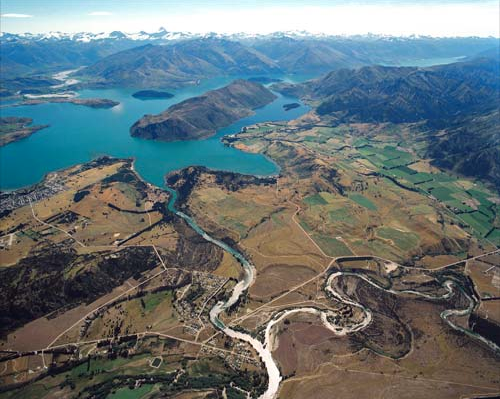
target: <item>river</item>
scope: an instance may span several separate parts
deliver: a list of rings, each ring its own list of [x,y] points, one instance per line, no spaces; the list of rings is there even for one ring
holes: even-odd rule
[[[130,97],[134,90],[121,89],[105,90],[84,90],[78,94],[82,97],[99,97],[119,101],[120,105],[111,109],[97,110],[71,104],[49,104],[4,108],[2,114],[7,116],[25,116],[33,118],[35,124],[51,124],[50,128],[41,131],[24,140],[0,148],[0,188],[5,189],[14,189],[38,182],[47,172],[84,162],[103,154],[121,157],[134,157],[136,170],[145,180],[157,186],[164,187],[164,175],[169,171],[192,165],[201,165],[216,169],[259,175],[269,175],[277,172],[278,168],[273,162],[261,155],[245,153],[233,148],[222,145],[220,139],[223,135],[238,132],[243,126],[259,122],[295,119],[309,109],[304,105],[286,112],[282,105],[299,100],[278,95],[278,99],[266,106],[257,110],[255,114],[217,132],[215,136],[206,140],[166,143],[149,141],[130,137],[128,129],[143,114],[161,112],[169,106],[182,100],[229,83],[235,77],[214,79],[199,86],[178,90],[173,99],[144,101]],[[219,315],[236,303],[255,280],[255,268],[241,253],[206,233],[190,216],[176,209],[177,192],[167,187],[171,194],[167,209],[183,219],[206,240],[218,246],[236,258],[243,267],[244,277],[235,286],[228,300],[214,305],[210,311],[210,319],[214,326],[228,336],[247,342],[254,348],[265,365],[269,380],[267,388],[259,399],[276,399],[282,377],[278,367],[272,356],[274,336],[273,327],[291,314],[303,312],[317,314],[325,326],[339,336],[362,330],[372,322],[372,312],[362,305],[346,297],[332,288],[332,280],[347,273],[341,272],[331,273],[327,281],[326,290],[338,301],[361,309],[365,315],[361,321],[350,326],[336,326],[328,319],[332,312],[310,307],[286,309],[273,316],[266,326],[263,343],[249,334],[229,328],[220,320]],[[450,316],[470,315],[475,306],[473,299],[466,295],[471,304],[465,309],[443,311],[441,316],[450,326],[484,342],[494,349],[489,341],[480,336],[454,324],[449,320]],[[435,299],[415,291],[397,291],[387,290],[361,275],[356,275],[380,289],[399,294],[404,293],[424,296]],[[447,293],[439,298],[443,299],[452,295],[453,282],[446,282]]]
[[[333,312],[312,307],[292,308],[281,311],[274,315],[265,328],[263,343],[249,334],[244,332],[235,330],[225,325],[218,317],[221,313],[236,303],[253,282],[256,273],[255,268],[242,254],[221,241],[213,238],[197,225],[193,219],[184,213],[176,209],[175,204],[178,195],[173,189],[168,188],[171,195],[168,205],[169,210],[185,220],[195,231],[209,241],[220,247],[236,258],[242,265],[244,272],[244,276],[234,288],[229,299],[224,302],[217,302],[210,311],[210,320],[215,327],[230,337],[247,342],[254,348],[265,365],[268,376],[268,385],[266,390],[258,399],[276,399],[282,377],[278,367],[272,355],[274,348],[274,337],[273,327],[289,316],[296,313],[311,313],[319,316],[323,325],[338,336],[342,336],[365,329],[372,321],[372,313],[370,309],[336,291],[332,286],[333,280],[342,276],[354,276],[363,280],[377,288],[393,294],[408,294],[422,297],[432,300],[439,300],[448,299],[455,293],[454,288],[465,296],[469,303],[466,309],[446,309],[439,315],[452,328],[482,342],[498,353],[500,352],[500,348],[482,336],[456,324],[449,318],[453,316],[463,316],[470,315],[477,303],[473,298],[466,294],[464,289],[451,280],[447,280],[442,284],[446,291],[443,295],[435,296],[412,290],[398,290],[387,289],[382,287],[364,275],[340,271],[331,273],[328,278],[324,289],[341,303],[360,308],[364,314],[363,320],[348,326],[339,326],[332,323],[329,318]]]
[[[454,293],[454,287],[463,294],[469,302],[468,308],[444,310],[440,315],[443,320],[454,329],[462,332],[473,338],[481,341],[495,351],[500,351],[494,343],[477,334],[454,323],[450,320],[450,316],[465,316],[471,314],[477,304],[455,281],[447,280],[442,284],[446,291],[443,295],[435,296],[412,290],[395,290],[383,288],[372,280],[361,274],[337,271],[330,274],[327,279],[325,289],[335,300],[348,305],[360,308],[364,315],[360,321],[351,325],[336,325],[331,322],[332,311],[312,307],[292,308],[283,310],[274,315],[267,324],[264,331],[264,343],[245,332],[235,330],[225,325],[219,318],[220,314],[234,305],[250,286],[253,282],[256,274],[255,267],[239,252],[223,242],[212,237],[199,227],[191,217],[175,208],[177,197],[175,189],[167,188],[171,195],[168,204],[168,210],[185,220],[192,228],[206,240],[215,244],[236,258],[243,267],[244,277],[235,286],[228,300],[216,303],[209,312],[211,323],[229,337],[249,343],[255,350],[264,364],[268,375],[268,385],[266,390],[258,399],[275,399],[278,393],[282,377],[279,369],[272,355],[274,348],[274,334],[273,327],[289,316],[296,313],[311,313],[319,316],[323,325],[338,336],[344,336],[351,333],[363,330],[372,322],[372,311],[361,304],[336,291],[332,286],[333,280],[342,276],[354,276],[363,280],[377,288],[393,294],[408,294],[423,297],[430,300],[438,300],[449,299]]]
[[[15,189],[36,183],[48,172],[86,162],[101,155],[109,155],[117,157],[135,157],[134,168],[145,181],[164,188],[164,175],[170,171],[193,165],[200,165],[215,169],[257,175],[272,175],[279,171],[277,165],[263,155],[247,153],[222,144],[220,140],[224,135],[238,132],[243,126],[266,121],[283,121],[295,119],[309,110],[299,99],[274,93],[279,97],[270,104],[256,110],[254,114],[218,131],[216,135],[205,140],[172,142],[157,142],[130,137],[129,127],[143,115],[158,113],[183,100],[230,83],[236,77],[223,77],[207,81],[197,86],[174,91],[175,97],[168,99],[143,101],[132,97],[134,89],[82,90],[77,95],[83,98],[105,98],[121,102],[118,106],[108,109],[95,109],[69,104],[50,103],[37,105],[2,108],[2,116],[20,116],[33,118],[33,124],[47,124],[51,126],[25,139],[0,148],[0,189]],[[281,375],[269,349],[258,340],[225,326],[218,316],[237,301],[253,282],[256,269],[243,255],[223,242],[212,237],[202,230],[192,218],[175,208],[177,193],[166,186],[171,195],[167,208],[183,219],[206,240],[215,244],[236,258],[243,267],[244,277],[235,286],[229,299],[216,304],[210,311],[210,318],[214,326],[233,338],[245,341],[253,346],[265,364],[270,384],[261,399],[273,399],[278,391]],[[289,103],[300,103],[299,107],[285,111],[283,105]],[[303,80],[296,76],[292,78],[282,77],[289,81]]]

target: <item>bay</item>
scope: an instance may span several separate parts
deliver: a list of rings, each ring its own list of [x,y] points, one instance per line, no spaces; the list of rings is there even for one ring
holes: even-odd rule
[[[236,77],[220,77],[205,81],[199,85],[171,91],[175,94],[174,98],[145,101],[133,98],[134,89],[81,90],[78,95],[83,98],[97,97],[119,101],[120,105],[110,109],[97,109],[71,104],[50,103],[31,106],[7,107],[1,109],[2,116],[21,116],[33,118],[33,124],[46,124],[51,125],[27,138],[0,148],[0,189],[11,190],[37,183],[49,172],[87,161],[103,155],[134,158],[136,171],[146,180],[162,187],[164,175],[170,171],[193,165],[200,165],[215,169],[258,175],[272,175],[279,171],[277,165],[263,155],[246,153],[223,145],[220,140],[223,135],[236,133],[244,126],[259,122],[295,119],[310,109],[301,103],[300,107],[287,111],[282,108],[284,104],[301,101],[297,99],[280,95],[273,103],[256,110],[254,114],[218,131],[216,135],[205,140],[170,142],[159,142],[130,137],[129,127],[144,114],[156,114],[183,100],[230,83]],[[284,79],[295,81],[301,81],[301,76]]]

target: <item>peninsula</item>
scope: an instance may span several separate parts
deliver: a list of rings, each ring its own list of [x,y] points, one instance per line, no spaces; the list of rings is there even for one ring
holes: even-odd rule
[[[0,117],[0,147],[19,140],[26,138],[30,136],[36,132],[49,126],[45,125],[30,126],[33,121],[31,118],[23,117]]]
[[[30,99],[25,100],[18,105],[36,105],[46,103],[71,103],[77,105],[81,105],[93,108],[111,108],[119,104],[119,102],[113,100],[97,98],[77,98],[55,97],[42,97],[44,98]]]
[[[157,115],[146,115],[137,121],[130,130],[132,136],[155,140],[168,141],[193,140],[206,138],[215,134],[217,129],[227,126],[244,117],[251,115],[254,109],[259,108],[273,101],[276,97],[273,93],[260,84],[243,80],[237,80],[222,88],[210,91],[200,96],[191,98],[170,107],[165,111]]]

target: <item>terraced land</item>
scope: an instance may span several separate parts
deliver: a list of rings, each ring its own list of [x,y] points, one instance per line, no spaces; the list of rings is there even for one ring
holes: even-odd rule
[[[457,219],[477,237],[485,238],[496,245],[500,245],[498,239],[499,221],[498,216],[500,209],[498,194],[484,186],[481,182],[474,182],[442,172],[437,169],[427,166],[428,171],[419,170],[422,162],[416,153],[412,153],[387,146],[382,147],[371,141],[364,139],[361,147],[357,146],[355,148],[364,159],[366,164],[382,176],[386,176],[393,179],[403,186],[412,190],[416,190],[434,198],[445,206],[456,215]]]

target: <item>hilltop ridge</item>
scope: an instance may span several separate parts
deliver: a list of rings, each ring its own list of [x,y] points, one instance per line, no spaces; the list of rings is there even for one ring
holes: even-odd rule
[[[188,99],[170,107],[165,111],[157,115],[146,115],[137,121],[130,129],[132,136],[155,140],[168,141],[204,139],[216,133],[216,129],[227,126],[241,118],[252,114],[252,110],[263,106],[273,101],[276,97],[273,93],[260,84],[239,79],[222,88],[210,91],[202,95]]]

